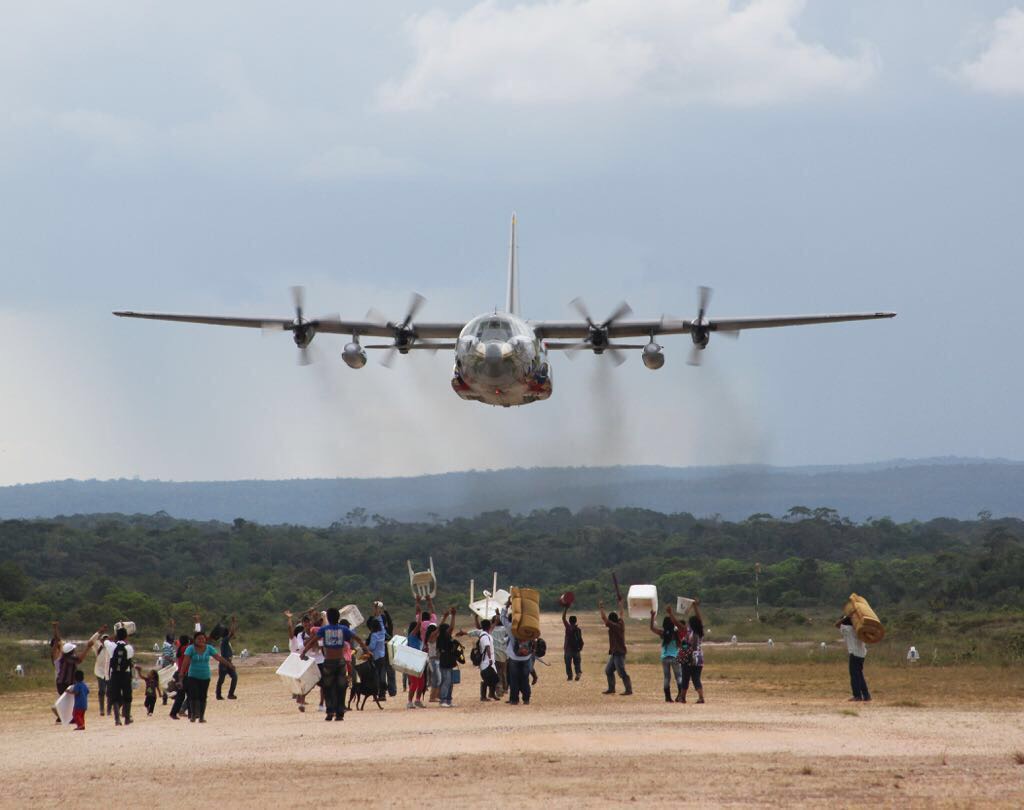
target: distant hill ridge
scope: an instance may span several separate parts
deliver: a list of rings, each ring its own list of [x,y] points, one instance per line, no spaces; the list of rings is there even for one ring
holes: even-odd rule
[[[196,482],[169,482],[154,480],[70,480],[0,487],[0,519],[99,513],[166,513],[181,519],[230,521],[237,517],[268,524],[329,525],[356,509],[403,521],[464,516],[505,509],[519,513],[562,506],[574,511],[591,506],[634,506],[668,513],[687,512],[700,516],[717,514],[734,521],[756,513],[782,514],[793,505],[828,506],[857,521],[886,515],[898,521],[939,517],[973,518],[983,509],[997,516],[1024,517],[1024,463],[999,459],[932,458],[849,465],[778,467],[752,465],[682,468],[647,466],[540,468],[456,472],[405,478],[256,480]]]

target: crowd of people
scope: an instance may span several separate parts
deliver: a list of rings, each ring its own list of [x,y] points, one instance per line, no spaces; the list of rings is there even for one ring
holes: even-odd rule
[[[74,695],[73,722],[77,730],[84,730],[90,689],[84,680],[84,671],[80,668],[92,648],[97,647],[94,667],[100,716],[113,716],[116,727],[132,725],[132,706],[137,676],[139,686],[144,689],[144,706],[148,715],[153,716],[158,697],[167,705],[169,693],[175,695],[169,716],[177,721],[183,712],[191,721],[205,723],[207,696],[212,675],[210,665],[211,658],[219,663],[220,671],[216,690],[218,699],[222,699],[221,687],[226,677],[231,678],[227,699],[234,699],[237,680],[230,642],[238,628],[233,616],[229,627],[216,626],[214,633],[220,642],[220,653],[212,645],[196,614],[193,636],[182,635],[175,640],[173,619],[153,667],[145,669],[136,662],[136,652],[129,640],[129,623],[117,623],[112,639],[106,625],[101,626],[85,643],[82,649],[72,642],[62,639],[58,622],[53,622],[50,648],[55,670],[55,681],[58,698],[68,692]],[[166,689],[161,685],[160,670],[173,669]],[[58,714],[56,723],[62,722]]]
[[[438,618],[432,599],[417,599],[412,617],[405,630],[406,644],[427,654],[427,664],[422,674],[401,675],[401,691],[408,709],[426,708],[431,702],[441,708],[453,708],[455,686],[461,682],[461,667],[468,663],[462,638],[470,638],[469,663],[479,671],[479,700],[483,702],[504,700],[511,705],[529,705],[538,679],[537,664],[546,654],[547,645],[543,638],[527,641],[516,638],[512,631],[513,618],[509,604],[486,619],[473,613],[473,627],[459,627],[459,610],[452,605]],[[378,704],[399,694],[399,679],[389,659],[387,644],[395,632],[392,617],[381,602],[376,602],[367,624],[369,632],[364,642],[335,608],[321,613],[310,610],[294,623],[294,614],[286,610],[290,651],[314,662],[320,670],[318,710],[325,712],[325,720],[342,720],[357,689],[360,695],[370,695]],[[705,701],[702,683],[704,625],[699,600],[694,601],[694,614],[684,623],[668,605],[661,631],[655,630],[655,613],[651,614],[651,629],[660,637],[666,701],[685,703],[691,682],[701,704]],[[603,603],[599,605],[601,618],[608,631],[607,694],[616,694],[616,674],[623,684],[622,695],[633,695],[632,682],[626,670],[627,653],[623,605],[620,599],[617,612],[605,613]],[[579,681],[582,677],[583,634],[576,615],[569,616],[567,606],[561,615],[564,630],[563,655],[567,681]],[[292,695],[299,711],[307,711],[306,695]],[[678,691],[675,697],[670,694],[673,676]],[[356,659],[356,647],[362,650],[361,661]]]
[[[374,602],[363,639],[337,609],[308,610],[296,621],[292,611],[285,611],[291,652],[314,662],[320,674],[314,688],[326,721],[342,721],[354,700],[373,699],[377,705],[402,693],[407,709],[422,709],[430,704],[453,709],[455,689],[468,662],[479,674],[479,701],[504,701],[511,705],[530,705],[538,678],[537,665],[548,653],[545,639],[522,640],[514,635],[511,603],[499,608],[488,618],[472,613],[472,625],[459,623],[459,610],[453,605],[438,616],[432,598],[417,598],[411,619],[404,629],[407,645],[426,654],[427,665],[421,674],[398,674],[392,665],[387,644],[395,634],[394,620],[382,602]],[[113,639],[103,625],[80,647],[61,639],[59,625],[54,622],[51,643],[58,697],[69,691],[74,697],[73,721],[77,729],[84,729],[89,693],[81,667],[90,651],[96,647],[95,673],[100,716],[113,715],[116,726],[131,725],[134,689],[143,688],[146,715],[153,716],[158,700],[169,706],[169,718],[205,723],[213,662],[217,662],[216,700],[236,699],[237,675],[232,644],[238,630],[235,618],[207,633],[196,614],[193,635],[176,635],[172,620],[153,667],[139,665],[126,622],[115,625]],[[705,702],[701,681],[703,620],[698,599],[688,621],[679,620],[669,605],[660,629],[655,626],[656,614],[651,612],[650,628],[660,639],[665,701],[685,703],[691,681],[701,703]],[[620,598],[617,611],[606,613],[600,602],[600,617],[608,633],[607,688],[603,694],[616,694],[617,678],[623,683],[622,695],[633,695],[632,681],[626,669],[627,652],[623,604]],[[562,649],[567,681],[581,681],[584,638],[578,619],[566,606],[561,616],[564,632]],[[309,693],[292,695],[299,712],[307,711]],[[673,680],[678,691],[673,699],[671,691]]]
[[[451,606],[438,618],[432,598],[416,598],[412,618],[405,629],[405,644],[426,654],[426,666],[420,674],[397,674],[389,655],[389,642],[395,635],[394,621],[382,602],[374,602],[364,641],[336,608],[306,611],[296,623],[293,612],[286,610],[290,652],[315,663],[320,673],[314,688],[319,698],[318,708],[328,721],[340,721],[355,701],[373,699],[377,705],[402,693],[407,709],[421,709],[430,704],[453,709],[455,688],[467,663],[465,638],[469,647],[468,663],[479,671],[479,701],[504,701],[511,705],[530,705],[538,679],[537,662],[543,662],[548,647],[543,637],[526,641],[514,636],[511,602],[484,619],[473,612],[473,627],[459,627],[457,607]],[[196,613],[193,634],[175,636],[173,619],[152,668],[141,667],[129,639],[131,623],[118,622],[112,638],[104,624],[81,647],[61,637],[59,623],[53,622],[50,646],[57,696],[73,695],[72,721],[76,730],[84,730],[90,692],[82,665],[95,646],[94,672],[100,716],[113,716],[115,726],[131,726],[134,689],[143,688],[147,716],[153,716],[158,700],[170,705],[169,718],[205,723],[213,660],[217,662],[216,700],[236,700],[237,679],[232,642],[238,631],[235,617],[206,633]],[[650,613],[649,630],[659,639],[665,703],[686,703],[691,684],[701,705],[706,701],[702,682],[704,623],[700,600],[694,598],[690,617],[684,620],[668,604],[659,628],[655,610]],[[623,601],[619,598],[616,611],[607,612],[599,601],[599,614],[608,636],[605,695],[633,695],[633,682],[627,670],[627,649]],[[867,648],[855,631],[849,615],[836,623],[848,648],[852,701],[871,701],[863,671]],[[562,611],[564,668],[567,681],[581,681],[584,638],[578,619],[566,606]],[[309,692],[292,695],[299,711],[306,712]]]

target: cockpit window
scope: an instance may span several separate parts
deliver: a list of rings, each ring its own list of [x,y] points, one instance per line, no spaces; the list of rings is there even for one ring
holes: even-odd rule
[[[480,340],[485,341],[493,341],[497,340],[506,341],[512,337],[513,333],[511,325],[507,320],[500,318],[488,318],[481,321],[476,333],[476,337]]]

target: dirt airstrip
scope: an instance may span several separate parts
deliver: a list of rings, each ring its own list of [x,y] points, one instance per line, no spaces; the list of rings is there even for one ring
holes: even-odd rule
[[[628,803],[648,806],[737,805],[1024,806],[1024,739],[1024,713],[1018,699],[1004,705],[958,704],[957,697],[927,705],[878,693],[871,705],[846,704],[841,669],[834,698],[785,689],[752,689],[748,678],[713,677],[716,655],[708,654],[707,705],[664,704],[659,665],[634,663],[635,696],[602,696],[601,636],[590,623],[583,681],[566,683],[556,643],[530,706],[479,703],[475,670],[466,666],[454,709],[407,710],[403,699],[349,714],[343,723],[326,723],[316,710],[300,715],[272,671],[282,656],[256,656],[240,665],[239,701],[211,701],[207,725],[168,720],[164,708],[148,719],[136,700],[136,724],[116,729],[92,699],[85,733],[54,725],[49,710],[53,697],[48,691],[0,697],[0,807],[50,806],[112,801],[111,789],[130,806],[162,807],[194,802],[200,790],[205,804],[289,807],[295,804],[364,802],[371,806],[426,807],[524,804],[583,807]],[[546,617],[548,639],[561,640],[558,617]],[[647,642],[642,625],[630,625],[630,640]],[[634,646],[649,662],[653,646]],[[784,666],[768,676],[785,678]]]

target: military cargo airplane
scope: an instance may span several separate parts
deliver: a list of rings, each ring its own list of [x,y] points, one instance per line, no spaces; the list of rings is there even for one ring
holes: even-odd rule
[[[625,361],[624,351],[638,350],[647,369],[660,369],[665,363],[663,348],[656,339],[670,335],[689,334],[692,341],[689,363],[698,365],[713,333],[735,336],[742,330],[888,318],[896,316],[894,312],[881,312],[768,317],[712,318],[707,316],[711,289],[700,287],[697,318],[689,321],[662,317],[657,320],[627,320],[632,310],[624,301],[604,320],[596,323],[580,298],[570,302],[582,319],[575,321],[530,321],[520,316],[516,229],[516,217],[512,216],[505,310],[484,313],[466,322],[423,322],[415,320],[426,299],[415,293],[402,320],[390,320],[371,309],[364,320],[341,320],[338,316],[305,320],[302,287],[293,288],[295,319],[274,319],[203,316],[117,311],[112,314],[122,317],[289,331],[300,352],[300,363],[309,363],[308,347],[317,333],[351,335],[340,356],[351,369],[363,368],[367,362],[367,349],[386,351],[381,362],[389,366],[396,355],[417,351],[455,350],[451,386],[462,399],[506,407],[544,400],[551,396],[553,378],[548,352],[562,349],[571,357],[580,350],[606,356],[617,365]],[[389,338],[391,343],[363,345],[362,338]],[[646,338],[645,343],[624,343],[620,340]]]

